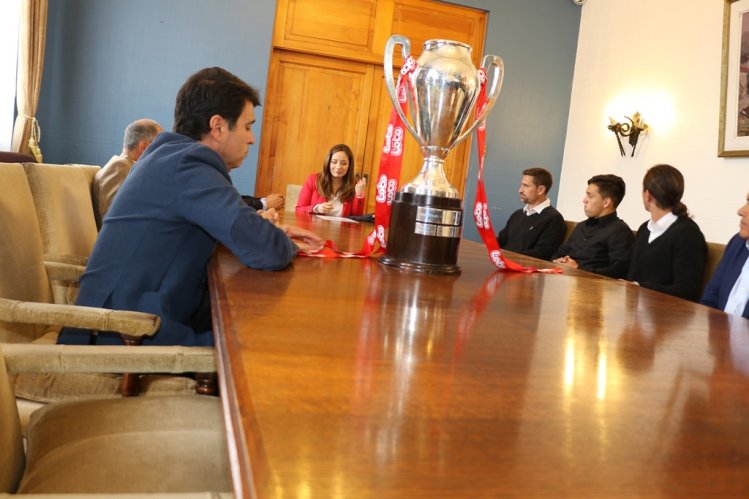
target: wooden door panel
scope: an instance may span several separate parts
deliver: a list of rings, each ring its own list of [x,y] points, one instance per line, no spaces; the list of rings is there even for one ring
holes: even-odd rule
[[[412,54],[417,58],[422,53],[424,42],[431,39],[444,39],[467,43],[473,48],[472,57],[475,66],[479,67],[482,56],[486,16],[485,12],[465,7],[438,3],[426,0],[395,0],[392,29],[394,33],[405,35],[410,39]]]
[[[276,22],[274,32],[274,45],[279,48],[333,56],[355,60],[372,62],[381,60],[382,48],[389,33],[394,0],[279,0],[277,5]]]
[[[323,58],[306,54],[278,53],[276,64],[272,65],[273,90],[269,92],[266,113],[264,119],[259,172],[256,191],[261,195],[271,192],[285,192],[287,184],[302,184],[309,174],[320,170],[325,155],[331,146],[338,143],[346,143],[354,150],[356,170],[360,173],[364,154],[367,117],[370,106],[373,67],[367,64]]]
[[[394,32],[410,38],[414,55],[419,56],[425,40],[437,38],[460,41],[472,45],[474,65],[478,66],[482,55],[487,12],[466,7],[425,0],[278,0],[266,100],[255,195],[286,191],[286,184],[301,184],[311,172],[319,170],[327,150],[334,144],[343,142],[351,146],[355,154],[356,171],[369,176],[367,211],[374,211],[374,182],[378,169],[385,132],[392,107],[384,82],[382,64],[385,41]],[[469,139],[449,153],[445,167],[448,181],[464,195],[470,147]],[[423,157],[415,139],[407,134],[400,183],[404,184],[413,179],[421,168]],[[401,64],[400,54],[395,54],[395,63]]]

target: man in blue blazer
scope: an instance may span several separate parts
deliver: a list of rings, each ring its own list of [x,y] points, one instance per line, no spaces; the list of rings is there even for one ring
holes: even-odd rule
[[[323,245],[320,238],[306,230],[275,225],[245,204],[232,184],[229,171],[240,166],[254,141],[252,126],[255,121],[254,106],[261,104],[257,91],[232,74],[220,68],[207,68],[191,76],[178,92],[175,108],[174,133],[163,132],[148,147],[124,182],[109,211],[80,282],[79,305],[154,313],[161,317],[161,328],[154,337],[144,340],[144,344],[165,345],[213,345],[206,266],[217,244],[222,243],[247,266],[267,270],[278,270],[288,266],[301,247],[309,249]],[[88,330],[64,329],[57,343],[78,344],[122,344],[118,335],[102,332],[93,337]]]
[[[749,194],[745,203],[737,212],[740,217],[739,232],[729,241],[721,260],[706,288],[700,302],[704,304],[724,311],[731,314],[749,318],[749,241]]]

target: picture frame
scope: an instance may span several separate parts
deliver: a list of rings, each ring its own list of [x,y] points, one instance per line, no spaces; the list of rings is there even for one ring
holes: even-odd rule
[[[724,0],[723,35],[721,74],[721,91],[718,157],[732,157],[749,156],[749,0]]]

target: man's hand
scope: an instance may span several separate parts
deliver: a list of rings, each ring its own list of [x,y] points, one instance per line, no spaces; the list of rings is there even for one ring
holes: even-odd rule
[[[271,208],[263,211],[261,210],[257,213],[262,217],[268,220],[275,225],[278,225],[279,219],[279,215],[274,208]]]
[[[577,262],[569,256],[564,256],[553,260],[553,264],[554,263],[560,264],[568,266],[572,268],[578,268],[579,266]]]
[[[280,194],[272,193],[265,197],[266,208],[269,209],[281,210],[284,207],[285,201],[284,197]]]
[[[280,227],[285,233],[302,251],[309,252],[314,252],[322,249],[324,241],[317,235],[310,231],[296,227],[282,225]]]

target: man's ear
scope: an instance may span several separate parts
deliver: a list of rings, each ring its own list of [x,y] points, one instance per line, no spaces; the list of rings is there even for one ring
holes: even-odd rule
[[[150,143],[144,140],[138,143],[137,150],[138,156],[142,155],[143,153]]]
[[[604,197],[606,198],[603,198],[603,207],[609,209],[607,208],[613,207],[613,202],[612,198],[608,197]]]
[[[539,194],[544,195],[546,195],[547,191],[547,187],[544,185],[540,185],[539,187],[538,185],[538,190]]]
[[[653,198],[651,193],[650,193],[648,189],[644,189],[643,192],[643,198],[646,204],[651,202]]]
[[[222,137],[228,130],[228,126],[226,122],[222,116],[216,114],[211,116],[209,120],[209,125],[210,131],[209,133],[214,140],[221,141]]]

